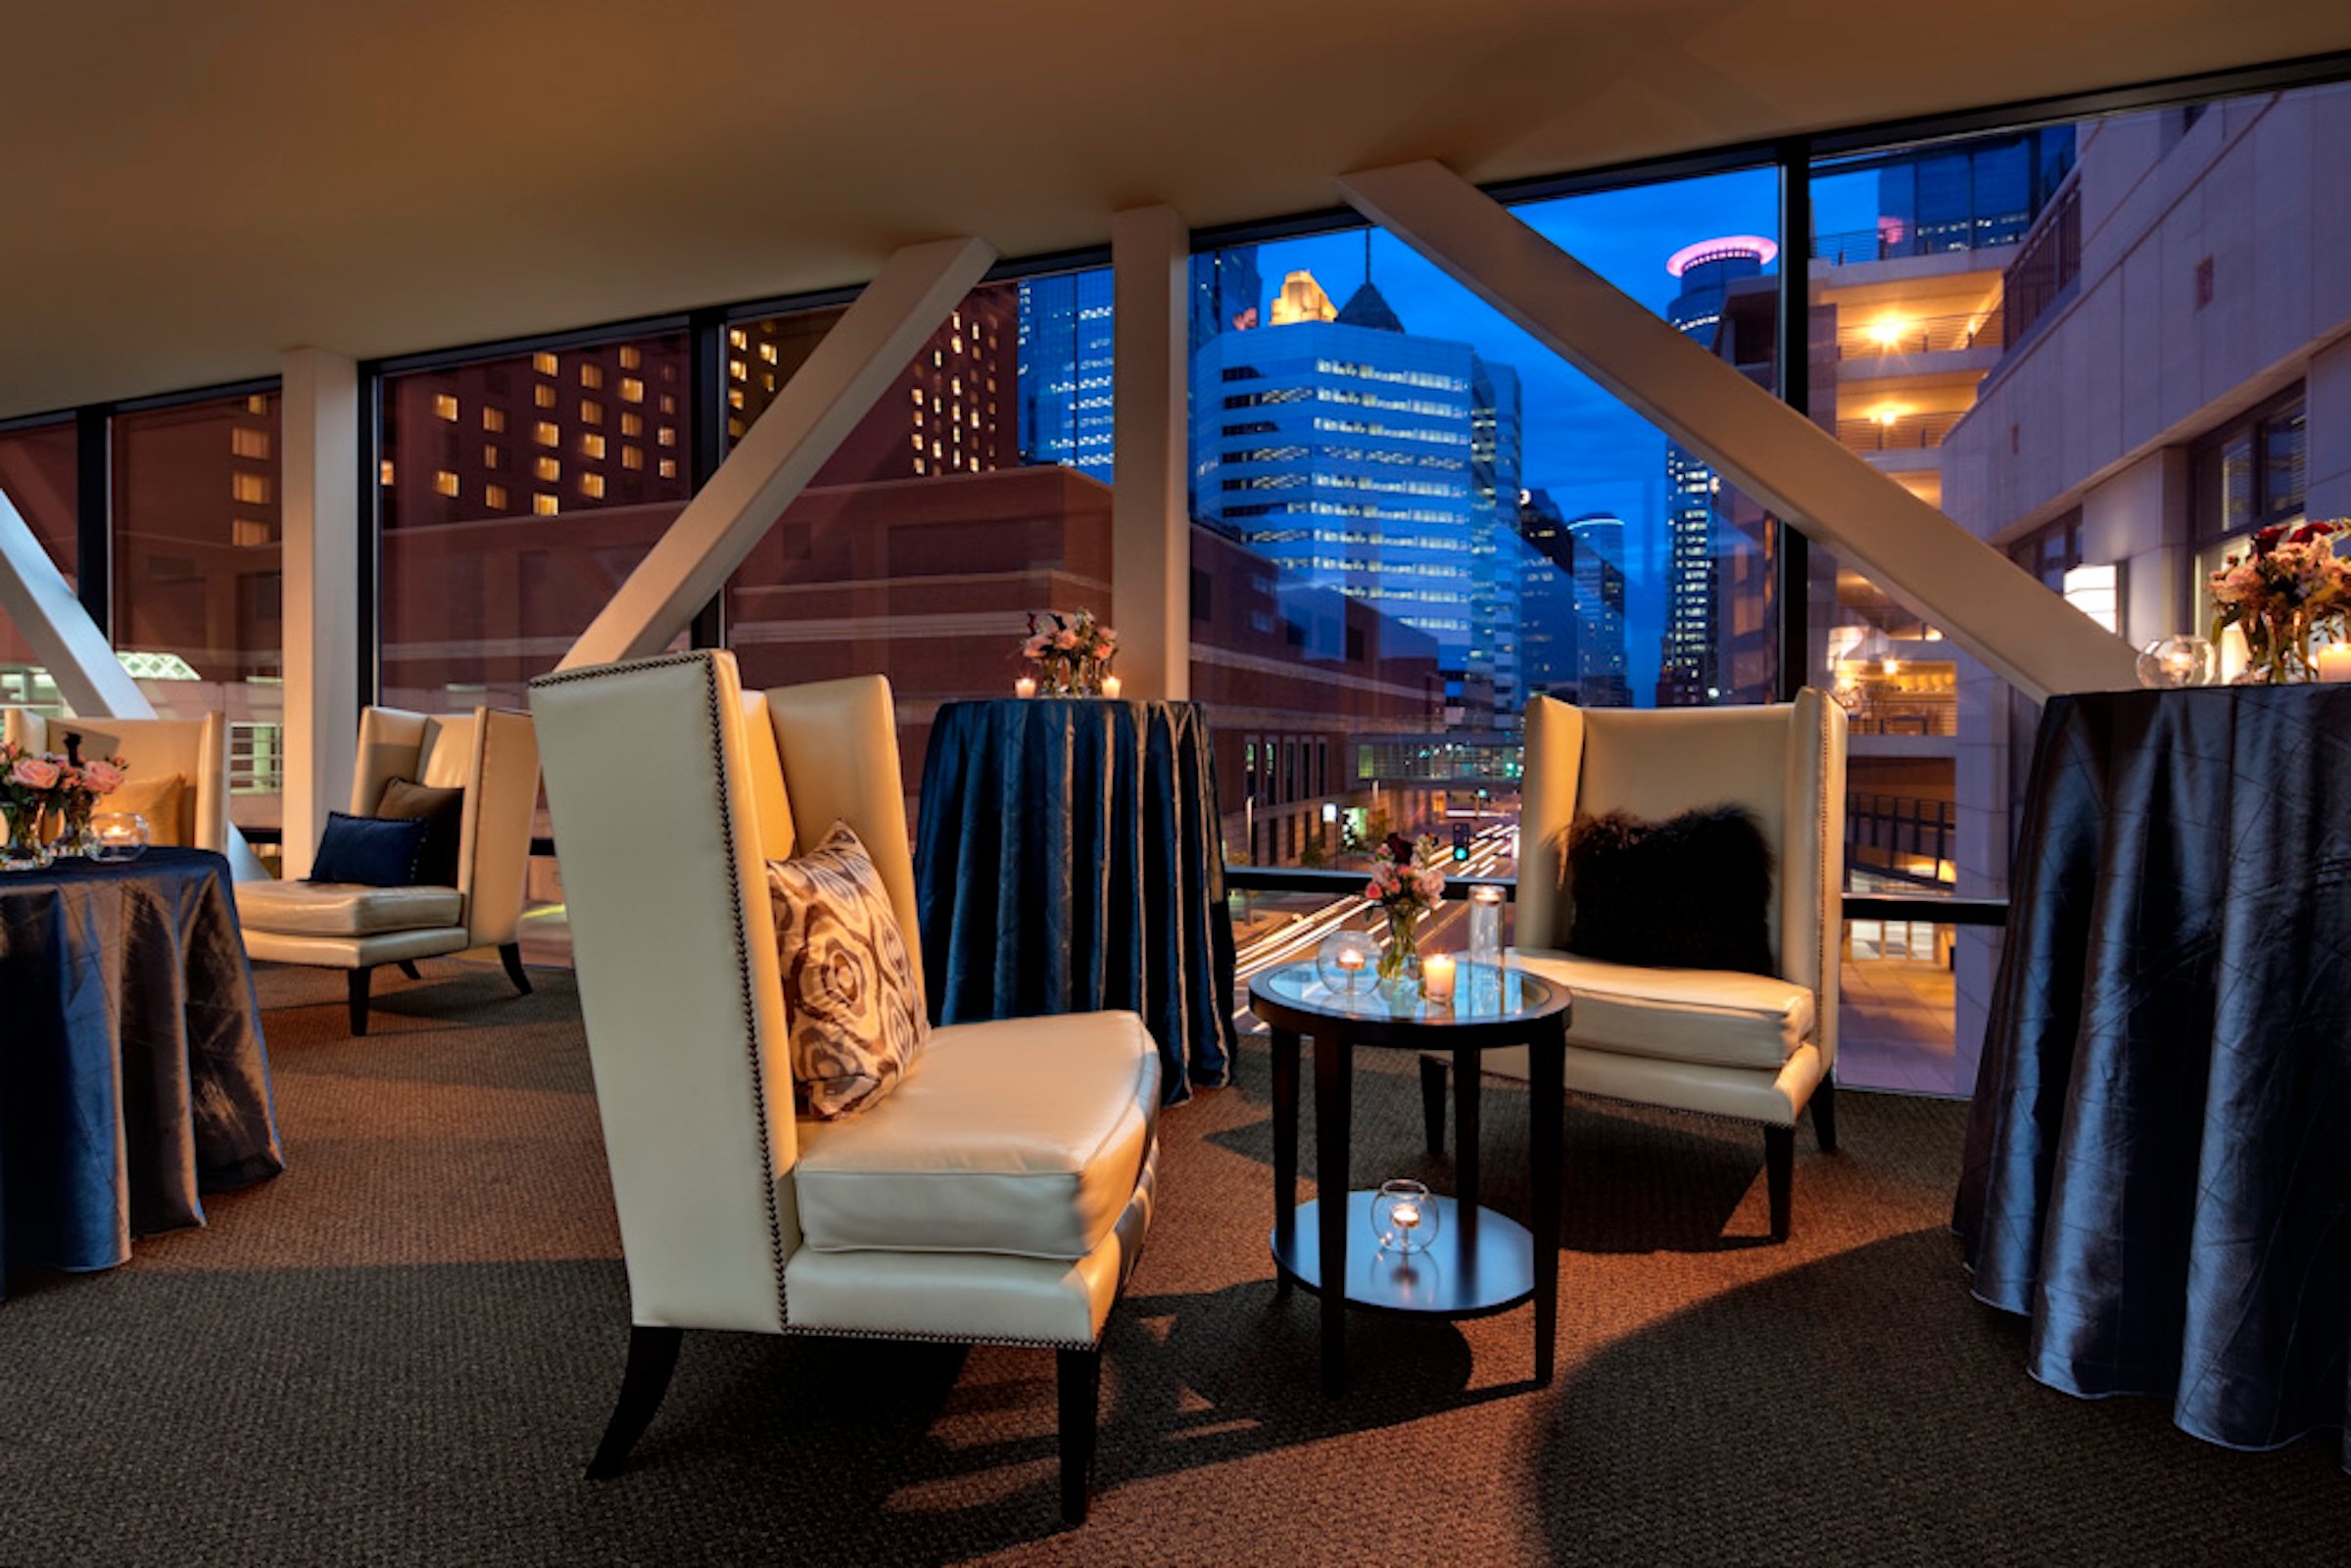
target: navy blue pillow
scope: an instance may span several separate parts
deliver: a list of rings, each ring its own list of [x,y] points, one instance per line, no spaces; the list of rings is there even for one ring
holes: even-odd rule
[[[419,859],[431,823],[427,818],[380,819],[331,812],[308,880],[384,886],[413,885],[416,881]]]

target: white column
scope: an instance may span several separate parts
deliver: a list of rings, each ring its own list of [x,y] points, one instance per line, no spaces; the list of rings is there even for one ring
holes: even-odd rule
[[[1181,700],[1188,696],[1189,658],[1188,375],[1189,228],[1175,210],[1162,206],[1124,211],[1113,217],[1115,362],[1113,546],[1114,612],[1120,639],[1118,664],[1128,695]]]
[[[1423,162],[1342,176],[1336,185],[1353,207],[1402,239],[1786,520],[1884,586],[1897,599],[2037,700],[2057,692],[2133,688],[2136,683],[2132,649],[1944,515],[1843,447],[1836,438],[1590,270],[1445,166]]]
[[[329,811],[346,807],[350,795],[358,733],[359,607],[359,375],[352,358],[314,348],[289,350],[282,357],[281,443],[285,706],[283,876],[307,876]]]
[[[560,662],[565,670],[657,652],[685,630],[933,334],[992,264],[996,252],[982,240],[965,237],[898,249],[848,309]]]

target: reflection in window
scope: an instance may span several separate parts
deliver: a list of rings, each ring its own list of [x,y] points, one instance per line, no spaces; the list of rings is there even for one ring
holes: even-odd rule
[[[0,492],[71,583],[75,579],[78,559],[76,429],[72,419],[0,433]],[[0,705],[53,706],[59,701],[54,682],[4,611],[0,609]]]

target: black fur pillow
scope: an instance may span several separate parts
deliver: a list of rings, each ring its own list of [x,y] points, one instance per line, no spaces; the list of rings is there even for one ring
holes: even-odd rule
[[[1767,926],[1775,859],[1756,819],[1745,808],[1727,804],[1684,813],[1655,824],[1618,812],[1577,819],[1569,834],[1564,866],[1574,908],[1567,947],[1580,956],[1607,962],[1654,967],[1775,973]]]

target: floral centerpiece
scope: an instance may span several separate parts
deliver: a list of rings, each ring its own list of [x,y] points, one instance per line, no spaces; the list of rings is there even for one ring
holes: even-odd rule
[[[58,851],[73,856],[86,853],[91,843],[90,819],[98,800],[120,786],[126,776],[126,765],[120,757],[82,761],[76,745],[70,745],[68,756],[32,752],[11,742],[0,742],[0,815],[6,815],[5,848],[0,848],[0,869],[27,869],[48,865]],[[44,839],[44,823],[53,814],[60,819],[62,830],[54,846]]]
[[[1097,619],[1092,610],[1081,608],[1073,614],[1032,612],[1028,619],[1029,633],[1019,647],[1020,656],[1036,666],[1039,689],[1048,696],[1087,696],[1099,694],[1117,650],[1117,633]]]
[[[1391,832],[1374,850],[1371,872],[1362,895],[1385,915],[1390,940],[1377,965],[1382,981],[1394,981],[1406,974],[1417,957],[1415,927],[1421,915],[1436,908],[1442,898],[1447,879],[1431,860],[1437,847],[1435,838],[1425,835],[1415,840]]]
[[[2351,536],[2351,521],[2333,520],[2266,527],[2255,534],[2248,553],[2229,556],[2221,569],[2209,574],[2208,589],[2215,603],[2214,638],[2232,625],[2242,631],[2252,662],[2247,678],[2273,685],[2313,679],[2310,644],[2314,633],[2343,639],[2351,600],[2351,560],[2337,553],[2337,544]]]
[[[79,758],[78,736],[69,736],[69,754],[56,789],[56,809],[62,819],[63,830],[59,841],[61,853],[87,856],[96,845],[90,823],[98,801],[119,788],[126,778],[127,763],[120,756],[86,760]]]

